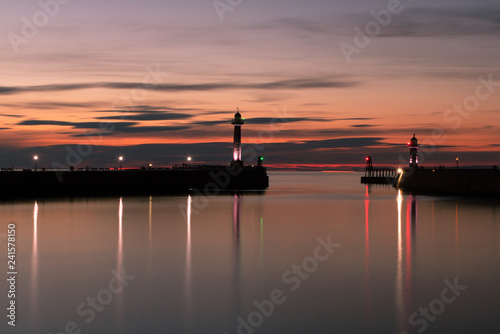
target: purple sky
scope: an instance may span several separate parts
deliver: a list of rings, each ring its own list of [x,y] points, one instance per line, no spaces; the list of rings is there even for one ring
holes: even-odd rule
[[[135,1],[59,0],[33,1],[13,1],[4,6],[0,14],[1,81],[0,86],[0,166],[31,166],[33,154],[40,154],[40,164],[115,165],[117,155],[123,154],[131,165],[137,166],[151,162],[159,165],[183,162],[188,154],[197,162],[226,163],[231,157],[232,128],[229,122],[238,106],[246,120],[243,133],[248,159],[256,152],[266,156],[266,163],[273,165],[362,165],[365,154],[371,154],[375,163],[395,165],[407,156],[406,142],[415,132],[423,145],[427,164],[454,163],[456,155],[466,164],[499,164],[500,78],[500,3],[496,1],[355,1],[242,1],[236,6],[230,6],[227,1]]]

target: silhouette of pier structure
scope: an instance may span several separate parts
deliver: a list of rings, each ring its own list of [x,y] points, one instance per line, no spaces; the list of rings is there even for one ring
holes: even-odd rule
[[[134,168],[123,168],[123,156],[119,156],[119,168],[80,168],[56,169],[40,168],[38,156],[34,156],[35,169],[24,169],[4,168],[0,169],[0,185],[6,191],[0,192],[0,198],[7,197],[85,196],[146,195],[160,195],[186,193],[214,194],[223,191],[261,191],[269,187],[269,178],[261,156],[257,158],[257,165],[245,165],[242,159],[241,140],[241,128],[245,121],[238,110],[232,121],[234,128],[232,161],[227,165],[203,165],[191,163],[191,158],[181,166],[155,167],[150,163],[148,167]]]
[[[433,168],[425,168],[419,165],[418,149],[419,149],[418,141],[414,134],[407,144],[410,151],[409,163],[408,167],[403,167],[395,169],[381,168],[373,168],[372,160],[370,156],[366,157],[366,163],[365,174],[361,179],[361,183],[372,184],[392,184],[398,189],[414,194],[434,194],[461,195],[500,196],[500,171],[497,165],[487,168],[458,167],[458,157],[455,160],[456,167],[448,168],[441,166]]]
[[[361,178],[361,183],[368,184],[394,184],[397,180],[399,174],[397,169],[391,168],[374,168],[373,165],[371,156],[367,156],[365,160],[366,160],[365,174]]]

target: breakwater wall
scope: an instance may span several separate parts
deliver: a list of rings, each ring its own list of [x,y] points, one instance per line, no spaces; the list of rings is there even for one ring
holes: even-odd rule
[[[204,167],[158,169],[94,170],[50,171],[0,171],[1,198],[18,197],[73,196],[139,195],[156,195],[194,192],[210,195],[222,190],[265,190],[269,184],[269,179],[265,168],[258,166],[249,166],[233,168],[235,166],[202,166]]]
[[[473,195],[500,195],[500,170],[497,168],[486,169],[446,168],[424,169],[419,168],[413,169],[409,168],[403,172],[396,183],[396,187],[404,190],[422,192],[448,194]]]

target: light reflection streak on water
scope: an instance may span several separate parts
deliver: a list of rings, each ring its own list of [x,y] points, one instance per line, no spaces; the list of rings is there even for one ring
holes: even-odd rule
[[[118,239],[117,262],[117,266],[116,271],[120,274],[122,273],[123,263],[123,199],[121,196],[119,200],[118,215]],[[123,315],[122,306],[122,294],[118,293],[116,296],[117,304],[117,311],[118,317],[122,320]]]
[[[403,290],[403,251],[402,228],[402,205],[403,199],[402,195],[401,190],[398,190],[397,201],[398,226],[397,235],[397,258],[396,281],[396,289],[395,293],[396,299],[396,304],[397,318],[399,321],[399,325],[400,327],[404,325],[404,315],[405,317]]]
[[[234,239],[236,247],[236,251],[238,251],[239,235],[239,213],[240,199],[238,194],[235,194],[233,200],[234,198],[233,205],[233,229]]]
[[[398,216],[397,261],[395,294],[396,296],[396,306],[397,318],[399,322],[400,329],[405,329],[408,325],[410,308],[412,308],[413,270],[416,243],[417,205],[417,198],[411,195],[406,207],[406,215],[405,234],[403,237],[402,207],[403,199],[400,189],[397,196]]]
[[[416,209],[415,211],[416,201],[413,195],[411,195],[410,199],[407,203],[406,208],[406,212],[405,255],[405,266],[403,275],[404,277],[404,316],[407,322],[409,314],[409,308],[412,302],[411,300],[412,286],[412,274],[413,252],[414,242],[415,233],[412,233],[414,226],[415,228]]]
[[[459,242],[459,238],[458,219],[458,201],[456,202],[455,211],[455,265],[458,269],[458,260],[460,256],[459,253],[459,248],[458,246]]]
[[[234,290],[234,311],[239,314],[241,307],[240,303],[241,301],[240,295],[241,274],[241,269],[242,265],[240,255],[241,255],[240,244],[240,194],[235,193],[233,199],[233,229],[234,259]]]
[[[121,196],[119,200],[118,221],[118,243],[117,264],[117,272],[121,272],[123,264],[123,199]]]
[[[409,287],[410,281],[409,283],[410,278],[408,274],[411,269],[411,217],[410,219],[411,211],[411,201],[408,201],[406,207],[406,229],[405,233],[406,237],[405,242],[405,267],[404,271],[405,285],[405,302],[407,302],[406,296],[408,298],[407,292],[407,288]]]
[[[234,248],[235,260],[236,280],[239,281],[240,265],[240,194],[234,194],[233,201],[233,228]]]
[[[192,198],[189,194],[187,200],[186,219],[187,228],[186,239],[186,270],[185,293],[185,301],[186,315],[190,321],[192,317],[192,237],[191,232]]]
[[[364,281],[364,287],[365,309],[370,310],[371,299],[370,296],[370,254],[369,228],[369,206],[370,202],[369,197],[369,185],[366,185],[365,202],[365,258]]]
[[[432,240],[434,244],[435,242],[435,200],[433,200],[432,203]]]
[[[264,240],[264,226],[263,219],[261,216],[260,221],[260,249],[259,254],[260,266],[261,274],[263,270],[263,258]]]
[[[150,196],[149,199],[148,217],[149,223],[149,254],[148,258],[151,259],[152,253],[151,255],[152,249],[152,196]]]
[[[148,272],[151,272],[152,268],[153,257],[152,250],[153,246],[152,241],[152,196],[149,196],[148,211],[149,234],[148,243],[148,262],[147,260],[148,266]]]
[[[38,299],[38,238],[38,222],[39,208],[36,200],[34,204],[33,215],[33,243],[32,250],[31,273],[31,301],[32,313],[35,313],[37,309]],[[38,317],[34,316],[35,320]]]

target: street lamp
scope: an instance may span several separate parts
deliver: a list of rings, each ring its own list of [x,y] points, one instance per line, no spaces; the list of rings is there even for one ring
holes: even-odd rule
[[[119,156],[120,168],[118,169],[122,170],[122,168],[123,156]]]
[[[457,156],[456,161],[456,167],[458,168],[459,159]]]
[[[35,171],[37,171],[37,162],[39,157],[36,155],[33,157],[35,166]]]
[[[188,162],[191,162],[192,161],[192,157],[190,156],[188,156],[187,159]]]

